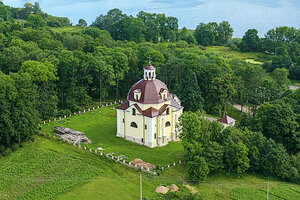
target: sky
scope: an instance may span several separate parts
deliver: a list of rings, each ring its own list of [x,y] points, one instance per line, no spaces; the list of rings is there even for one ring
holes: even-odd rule
[[[179,28],[185,27],[189,29],[195,29],[200,22],[208,23],[209,22],[216,22],[229,21],[234,30],[233,37],[242,37],[247,30],[253,28],[257,29],[260,36],[264,36],[267,31],[278,26],[291,26],[300,29],[300,0],[32,0],[3,0],[4,4],[16,7],[22,7],[27,2],[39,2],[43,11],[51,15],[69,18],[73,24],[77,24],[79,19],[85,19],[90,24],[99,14],[105,14],[111,9],[118,8],[126,14],[135,16],[139,11],[143,11],[153,13],[161,13],[178,18],[179,22]]]

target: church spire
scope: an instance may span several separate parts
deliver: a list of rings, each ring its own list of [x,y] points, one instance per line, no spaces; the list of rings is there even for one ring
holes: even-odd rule
[[[149,57],[149,61],[148,65],[144,68],[144,80],[155,80],[156,78],[156,68],[151,65],[150,59]]]

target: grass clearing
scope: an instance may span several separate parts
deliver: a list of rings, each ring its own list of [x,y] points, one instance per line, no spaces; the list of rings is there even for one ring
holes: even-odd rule
[[[51,27],[51,30],[55,32],[56,33],[70,33],[72,34],[77,33],[81,33],[81,32],[84,28],[85,27],[73,26],[67,26],[65,27]]]
[[[213,53],[221,56],[228,59],[240,59],[253,64],[259,64],[259,65],[263,64],[263,62],[271,59],[272,57],[273,56],[260,52],[243,52],[230,50],[230,48],[229,47],[221,46],[208,46],[205,51],[207,53]]]
[[[136,158],[139,158],[147,162],[152,163],[156,165],[163,165],[165,166],[174,162],[177,162],[182,159],[183,152],[183,148],[180,142],[171,142],[167,145],[163,147],[151,148],[143,146],[127,141],[122,138],[116,137],[117,128],[116,127],[116,111],[114,108],[117,106],[109,106],[85,113],[80,115],[76,115],[66,119],[61,120],[62,124],[58,121],[45,124],[47,125],[42,125],[42,131],[49,134],[53,134],[53,128],[56,126],[62,126],[74,129],[75,130],[84,132],[88,138],[92,140],[92,143],[87,146],[94,148],[102,147],[105,149],[104,153],[114,152],[118,155],[122,154],[128,156],[128,160],[130,161]]]

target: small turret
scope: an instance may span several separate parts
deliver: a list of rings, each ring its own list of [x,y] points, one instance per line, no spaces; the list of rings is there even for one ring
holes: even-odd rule
[[[150,62],[149,63],[144,69],[144,80],[155,80],[156,78],[156,68],[152,66]]]

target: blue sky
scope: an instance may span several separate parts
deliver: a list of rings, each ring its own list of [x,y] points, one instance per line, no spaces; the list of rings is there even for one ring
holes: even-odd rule
[[[90,24],[99,14],[105,14],[109,9],[118,8],[128,15],[135,15],[142,10],[147,12],[164,13],[168,16],[173,16],[178,18],[180,28],[185,27],[193,29],[201,22],[209,22],[213,21],[220,22],[226,19],[230,23],[234,30],[234,37],[242,37],[247,30],[251,28],[255,28],[259,31],[259,35],[263,36],[268,30],[277,26],[293,26],[300,29],[300,0],[205,0],[130,0],[46,0],[34,0],[39,2],[43,11],[51,15],[68,17],[75,25],[81,17]],[[22,8],[26,2],[35,2],[30,0],[3,0],[4,4]]]

